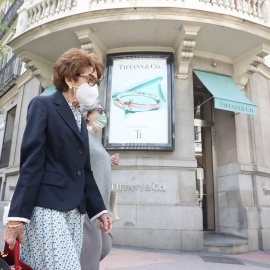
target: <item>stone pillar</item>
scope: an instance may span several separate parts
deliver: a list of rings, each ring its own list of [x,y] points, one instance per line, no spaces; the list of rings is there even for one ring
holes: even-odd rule
[[[247,238],[249,241],[248,251],[256,250],[260,248],[264,250],[270,249],[267,239],[270,234],[270,221],[269,217],[270,205],[270,171],[269,144],[267,139],[270,135],[270,127],[268,121],[270,112],[269,103],[269,83],[266,79],[255,73],[251,76],[247,85],[244,90],[247,97],[258,106],[258,115],[254,116],[243,114],[238,114],[231,117],[230,112],[220,111],[216,112],[216,136],[218,167],[219,203],[219,230],[224,233],[235,234]]]
[[[270,244],[268,240],[270,236],[270,220],[269,216],[270,210],[270,144],[269,140],[270,134],[270,127],[269,120],[270,108],[269,106],[270,100],[269,96],[270,92],[270,80],[261,75],[256,73],[250,78],[247,90],[250,96],[252,102],[254,102],[258,107],[258,115],[250,118],[253,140],[253,164],[252,164],[254,204],[255,209],[253,215],[249,214],[249,221],[255,219],[257,223],[252,222],[254,228],[254,226],[258,233],[259,248],[263,250],[270,250]]]
[[[174,90],[175,122],[175,151],[173,155],[179,159],[195,162],[194,135],[194,114],[193,95],[193,91],[192,72],[189,68],[188,79],[183,80],[175,78],[174,81]]]
[[[202,210],[199,205],[196,190],[195,170],[197,167],[197,162],[195,158],[194,137],[194,113],[193,90],[193,81],[192,70],[190,67],[188,73],[188,78],[184,80],[175,78],[174,84],[175,106],[175,158],[179,160],[181,164],[179,169],[179,201],[183,222],[181,229],[181,251],[199,251],[203,249],[203,231],[202,233],[203,225]]]

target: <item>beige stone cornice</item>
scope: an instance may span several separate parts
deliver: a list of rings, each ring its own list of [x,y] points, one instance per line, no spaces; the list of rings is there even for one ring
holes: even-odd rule
[[[14,85],[11,89],[7,90],[9,91],[3,95],[0,99],[0,108],[1,108],[9,101],[17,95],[18,95],[19,91],[18,87],[17,86],[16,84],[15,87]]]
[[[18,54],[18,56],[21,60],[22,61],[26,63],[25,66],[27,69],[31,71],[31,75],[32,77],[36,77],[41,83],[42,87],[45,89],[49,87],[52,83],[52,78],[53,68],[54,64],[48,60],[33,53],[29,51],[26,50]]]
[[[115,53],[128,52],[141,52],[145,51],[160,52],[170,52],[175,53],[175,51],[172,47],[168,47],[152,46],[140,46],[136,47],[124,47],[118,48],[108,49],[107,54]]]
[[[196,38],[201,27],[202,26],[194,25],[183,25],[178,39],[175,45],[176,57],[176,77],[179,79],[187,79],[188,77],[188,73],[189,65],[192,60],[194,54],[193,53],[196,43]]]
[[[16,80],[16,84],[18,88],[20,88],[33,78],[31,70],[27,70]]]
[[[252,74],[258,71],[258,67],[264,62],[264,57],[270,54],[270,45],[264,43],[243,54],[236,58],[233,64],[234,66],[234,80],[240,89],[243,90],[245,87],[249,79]]]
[[[107,50],[106,46],[98,39],[91,28],[92,27],[89,27],[84,29],[76,31],[75,32],[81,44],[81,48],[88,51],[91,53],[93,52],[97,54],[102,62],[105,63],[105,58]]]
[[[151,16],[155,15],[155,20],[165,20],[184,21],[187,23],[205,24],[204,23],[216,25],[246,32],[266,39],[270,41],[269,31],[269,27],[251,22],[247,21],[243,22],[241,18],[200,10],[194,10],[182,8],[158,8],[160,9],[152,8],[137,8],[135,14],[133,9],[128,9],[124,8],[122,9],[116,9],[112,11],[108,10],[89,11],[80,14],[76,14],[45,23],[25,32],[14,39],[8,44],[17,51],[22,45],[27,44],[30,40],[34,40],[52,33],[68,29],[85,26],[90,26],[94,24],[118,21],[143,20],[149,20]]]
[[[263,64],[259,66],[257,70],[258,73],[264,76],[270,80],[270,68],[267,66]]]

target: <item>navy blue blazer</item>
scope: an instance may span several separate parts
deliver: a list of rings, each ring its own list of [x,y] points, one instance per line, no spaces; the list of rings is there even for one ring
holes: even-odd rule
[[[78,208],[82,214],[86,211],[90,218],[106,209],[91,170],[88,139],[88,134],[85,121],[82,119],[81,133],[79,130],[73,114],[61,91],[57,91],[50,96],[39,96],[34,98],[30,103],[28,107],[27,122],[21,147],[20,174],[12,200],[9,213],[9,217],[20,217],[30,219],[34,206],[38,206],[63,211],[69,211]]]

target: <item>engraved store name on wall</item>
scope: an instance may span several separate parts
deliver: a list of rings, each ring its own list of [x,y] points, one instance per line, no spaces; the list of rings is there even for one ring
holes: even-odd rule
[[[263,188],[263,194],[266,195],[270,195],[270,190],[268,189]]]
[[[120,184],[112,183],[112,190],[115,191],[158,191],[156,192],[160,191],[162,192],[166,191],[166,189],[164,185],[155,184],[155,183],[143,185],[132,185]]]

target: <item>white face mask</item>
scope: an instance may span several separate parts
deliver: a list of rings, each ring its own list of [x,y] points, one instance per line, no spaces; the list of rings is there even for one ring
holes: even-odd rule
[[[99,94],[97,85],[91,86],[87,83],[84,83],[79,86],[80,87],[74,86],[74,84],[72,80],[73,86],[73,88],[78,88],[76,94],[74,89],[74,93],[80,105],[93,105]]]

